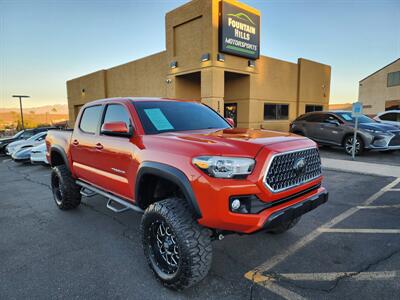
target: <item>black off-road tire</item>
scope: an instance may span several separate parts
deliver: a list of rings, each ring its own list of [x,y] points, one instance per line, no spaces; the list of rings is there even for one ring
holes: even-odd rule
[[[284,233],[292,228],[300,221],[301,217],[297,217],[299,218],[296,218],[287,222],[284,222],[282,223],[278,226],[272,229],[267,231],[269,233],[276,234],[280,234]]]
[[[51,186],[53,194],[54,199],[57,206],[62,210],[69,210],[78,207],[81,202],[80,188],[72,177],[70,172],[65,165],[60,165],[52,168],[51,179]]]
[[[201,281],[207,274],[210,268],[212,260],[212,250],[211,239],[209,230],[199,225],[193,216],[185,200],[177,198],[169,198],[150,205],[146,210],[142,218],[141,226],[142,242],[145,256],[150,267],[158,280],[165,286],[174,290],[182,290],[191,286]],[[154,232],[154,228],[159,228],[160,224],[168,228],[170,235],[173,235],[173,249],[180,254],[175,257],[176,262],[175,270],[171,271],[166,261],[162,256],[159,248],[157,245],[159,231]],[[153,235],[157,235],[155,240]],[[167,265],[167,270],[163,267]]]

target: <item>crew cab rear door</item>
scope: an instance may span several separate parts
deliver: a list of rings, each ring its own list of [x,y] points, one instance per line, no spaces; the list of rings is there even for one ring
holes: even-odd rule
[[[81,115],[79,122],[75,128],[71,139],[70,150],[72,161],[72,166],[76,176],[80,179],[92,184],[99,185],[101,182],[101,176],[97,169],[99,163],[98,160],[102,158],[98,154],[98,149],[96,148],[99,138],[99,131],[100,123],[104,106],[102,105],[93,105],[85,108]]]

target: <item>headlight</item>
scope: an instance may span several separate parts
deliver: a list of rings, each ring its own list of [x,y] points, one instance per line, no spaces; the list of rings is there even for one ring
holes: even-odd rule
[[[374,133],[385,134],[389,134],[385,132],[380,130],[367,129],[363,129],[366,131],[370,133]]]
[[[247,175],[251,173],[254,167],[255,162],[253,159],[247,158],[226,157],[220,156],[201,156],[193,159],[192,163],[210,176],[218,178],[234,178],[232,177]]]

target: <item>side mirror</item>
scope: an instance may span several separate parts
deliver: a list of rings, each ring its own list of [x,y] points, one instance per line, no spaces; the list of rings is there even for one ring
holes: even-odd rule
[[[235,123],[233,119],[231,118],[226,118],[226,121],[233,127],[235,127]]]
[[[130,130],[127,126],[125,122],[111,122],[109,123],[105,123],[102,125],[101,132],[102,134],[112,136],[119,136],[128,137],[132,136],[132,130]]]
[[[324,122],[338,126],[340,126],[340,125],[339,121],[335,120],[329,120],[329,119]]]

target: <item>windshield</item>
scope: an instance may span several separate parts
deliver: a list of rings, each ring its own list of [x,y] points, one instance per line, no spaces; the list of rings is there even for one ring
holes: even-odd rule
[[[344,120],[348,122],[354,123],[355,122],[355,118],[353,117],[352,116],[351,112],[337,112],[339,113],[335,113]],[[358,122],[361,123],[376,123],[376,121],[364,115],[362,115],[358,117]]]
[[[15,139],[19,138],[23,133],[25,131],[22,130],[18,132],[12,137]]]
[[[147,102],[133,102],[140,119],[143,127],[146,134],[155,134],[165,132],[185,131],[207,129],[223,129],[230,128],[230,125],[217,113],[208,107],[199,103],[189,102],[163,101],[149,101]]]
[[[41,132],[39,133],[38,133],[34,135],[28,139],[26,140],[30,141],[34,141],[41,137],[42,136],[46,134],[46,132]]]

